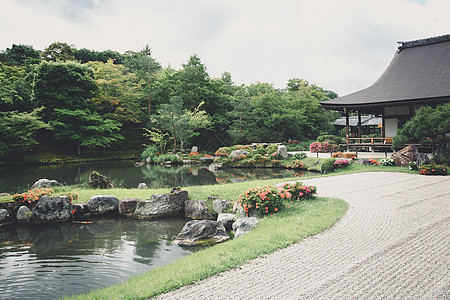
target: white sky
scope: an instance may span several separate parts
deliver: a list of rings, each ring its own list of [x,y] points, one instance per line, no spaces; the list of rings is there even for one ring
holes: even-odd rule
[[[41,51],[55,40],[75,45],[78,49],[85,48],[100,51],[109,49],[121,52],[128,50],[141,50],[147,43],[152,49],[153,57],[165,66],[170,66],[177,69],[194,53],[200,56],[211,77],[218,77],[225,71],[230,72],[235,83],[269,82],[282,89],[290,78],[301,78],[335,92],[342,96],[371,85],[383,72],[393,57],[398,41],[406,41],[441,35],[450,33],[450,0],[444,0],[213,0],[0,0],[0,51],[9,48],[13,44],[28,44]]]

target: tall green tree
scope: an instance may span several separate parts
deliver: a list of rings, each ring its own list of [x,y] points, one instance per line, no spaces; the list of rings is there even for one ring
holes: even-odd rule
[[[8,48],[0,52],[0,62],[6,65],[13,66],[22,66],[22,65],[38,63],[40,62],[40,52],[36,50],[30,45],[18,44],[13,44],[11,48]]]
[[[102,147],[108,147],[113,142],[124,138],[119,132],[122,125],[121,123],[113,120],[104,118],[94,111],[87,109],[78,109],[74,110],[57,108],[54,111],[56,119],[49,122],[54,126],[56,131],[55,136],[56,140],[71,141],[76,145],[78,155],[81,155],[81,147],[91,148]]]
[[[46,47],[45,50],[42,52],[41,56],[43,60],[56,62],[57,61],[73,61],[75,60],[74,49],[73,51],[74,46],[71,46],[66,43],[62,42],[55,42]]]

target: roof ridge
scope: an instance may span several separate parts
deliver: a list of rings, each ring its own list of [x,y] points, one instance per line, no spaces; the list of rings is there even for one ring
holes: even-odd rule
[[[427,45],[437,43],[450,41],[450,34],[445,34],[447,35],[435,36],[437,37],[426,38],[417,40],[402,42],[403,41],[396,42],[400,44],[398,48],[400,50],[407,48],[408,48]]]

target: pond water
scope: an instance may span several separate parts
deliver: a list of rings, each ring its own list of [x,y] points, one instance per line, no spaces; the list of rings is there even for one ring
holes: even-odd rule
[[[50,226],[7,228],[0,228],[0,299],[53,299],[68,295],[76,294],[126,281],[129,277],[143,273],[153,268],[167,264],[181,257],[192,253],[193,249],[186,249],[172,243],[173,240],[183,227],[187,220],[183,219],[166,219],[154,221],[127,219],[95,219],[89,224],[68,223]]]
[[[200,166],[196,165],[188,166],[174,166],[148,165],[140,167],[135,167],[133,161],[117,161],[113,162],[102,162],[78,164],[67,164],[44,166],[17,166],[0,169],[0,193],[5,192],[14,193],[23,192],[29,189],[35,181],[41,178],[54,179],[66,185],[85,183],[90,173],[95,170],[109,178],[117,187],[132,188],[136,188],[140,182],[146,183],[149,188],[163,188],[182,187],[196,185],[208,185],[244,181],[252,179],[281,178],[290,177],[294,176],[299,177],[304,173],[285,169],[244,168],[236,169],[225,169],[215,173],[208,170],[206,166]]]

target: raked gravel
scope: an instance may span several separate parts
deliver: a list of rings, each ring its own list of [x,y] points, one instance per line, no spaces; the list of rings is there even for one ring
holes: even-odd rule
[[[306,239],[289,247],[253,260],[242,266],[170,293],[159,296],[158,299],[351,299],[450,299],[450,176],[425,176],[409,174],[380,172],[378,173],[362,173],[303,180],[305,184],[318,186],[318,196],[342,198],[349,203],[348,211],[334,227],[321,234]]]

